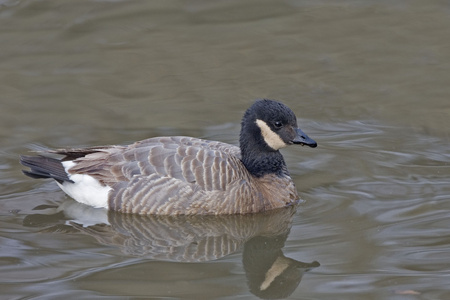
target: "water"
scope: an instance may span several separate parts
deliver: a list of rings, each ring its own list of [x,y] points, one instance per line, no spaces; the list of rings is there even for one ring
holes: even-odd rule
[[[450,7],[443,1],[245,1],[170,2],[162,1],[2,1],[0,8],[0,270],[1,299],[47,299],[76,298],[97,299],[176,298],[199,299],[256,299],[260,297],[299,299],[449,299],[450,239],[449,196],[450,153],[448,96],[450,92]],[[34,181],[22,175],[17,156],[36,144],[54,147],[120,144],[159,135],[188,135],[237,144],[240,118],[253,99],[264,97],[279,99],[296,111],[301,129],[318,142],[319,148],[291,147],[282,152],[304,201],[294,212],[287,210],[263,216],[179,219],[126,217],[92,210],[75,204],[50,181]],[[267,287],[266,273],[274,261],[279,268],[287,270],[272,290]],[[93,219],[110,224],[80,227]]]

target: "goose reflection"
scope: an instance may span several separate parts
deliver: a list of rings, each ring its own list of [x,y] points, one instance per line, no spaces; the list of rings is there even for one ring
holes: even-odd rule
[[[118,247],[124,254],[162,261],[183,262],[205,262],[219,259],[243,249],[243,264],[250,291],[259,298],[284,298],[290,295],[298,286],[304,273],[310,269],[319,266],[319,262],[305,263],[284,256],[282,250],[291,228],[295,206],[258,214],[222,216],[145,216],[110,212],[85,206],[68,199],[58,207],[50,206],[39,206],[34,209],[36,213],[25,217],[23,225],[42,228],[43,232],[81,233],[91,236],[101,244]]]

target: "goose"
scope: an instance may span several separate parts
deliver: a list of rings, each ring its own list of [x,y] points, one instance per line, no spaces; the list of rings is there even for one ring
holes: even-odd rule
[[[243,115],[239,140],[240,147],[217,141],[181,136],[149,138],[129,145],[117,145],[72,149],[46,150],[36,156],[21,156],[20,163],[30,170],[23,170],[24,174],[32,178],[52,178],[66,194],[78,202],[97,208],[105,208],[113,211],[146,215],[223,215],[257,213],[297,204],[300,199],[281,153],[280,149],[292,144],[305,145],[314,148],[318,144],[297,127],[297,119],[292,110],[282,103],[274,100],[261,99],[254,102]]]

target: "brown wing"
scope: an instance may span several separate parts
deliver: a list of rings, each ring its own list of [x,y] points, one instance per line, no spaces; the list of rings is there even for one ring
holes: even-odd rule
[[[76,165],[68,171],[71,173],[89,174],[105,184],[111,186],[121,182],[121,187],[127,182],[141,176],[141,182],[147,180],[147,185],[152,185],[152,181],[168,179],[172,182],[179,181],[185,183],[194,184],[205,191],[218,190],[225,190],[227,184],[233,180],[242,169],[239,148],[228,144],[187,137],[159,137],[140,141],[128,146],[113,146],[82,149],[60,150],[54,152],[66,155],[65,161],[75,158]]]

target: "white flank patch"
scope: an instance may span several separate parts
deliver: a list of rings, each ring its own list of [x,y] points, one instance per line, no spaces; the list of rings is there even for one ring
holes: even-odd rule
[[[85,227],[92,226],[98,224],[103,224],[110,225],[108,217],[108,210],[103,208],[94,208],[81,203],[69,200],[65,200],[57,209],[58,212],[62,211],[69,220],[66,221],[66,224],[70,224],[72,221]]]
[[[81,174],[71,174],[67,171],[76,164],[72,161],[66,161],[62,163],[69,177],[74,183],[67,182],[63,182],[63,184],[58,183],[61,189],[68,195],[78,202],[94,207],[99,208],[108,208],[108,194],[112,187],[105,186],[93,177],[89,175]]]
[[[271,130],[267,123],[257,118],[256,123],[261,130],[262,135],[264,139],[264,140],[268,146],[275,150],[286,147],[287,145],[280,137],[278,134]]]

